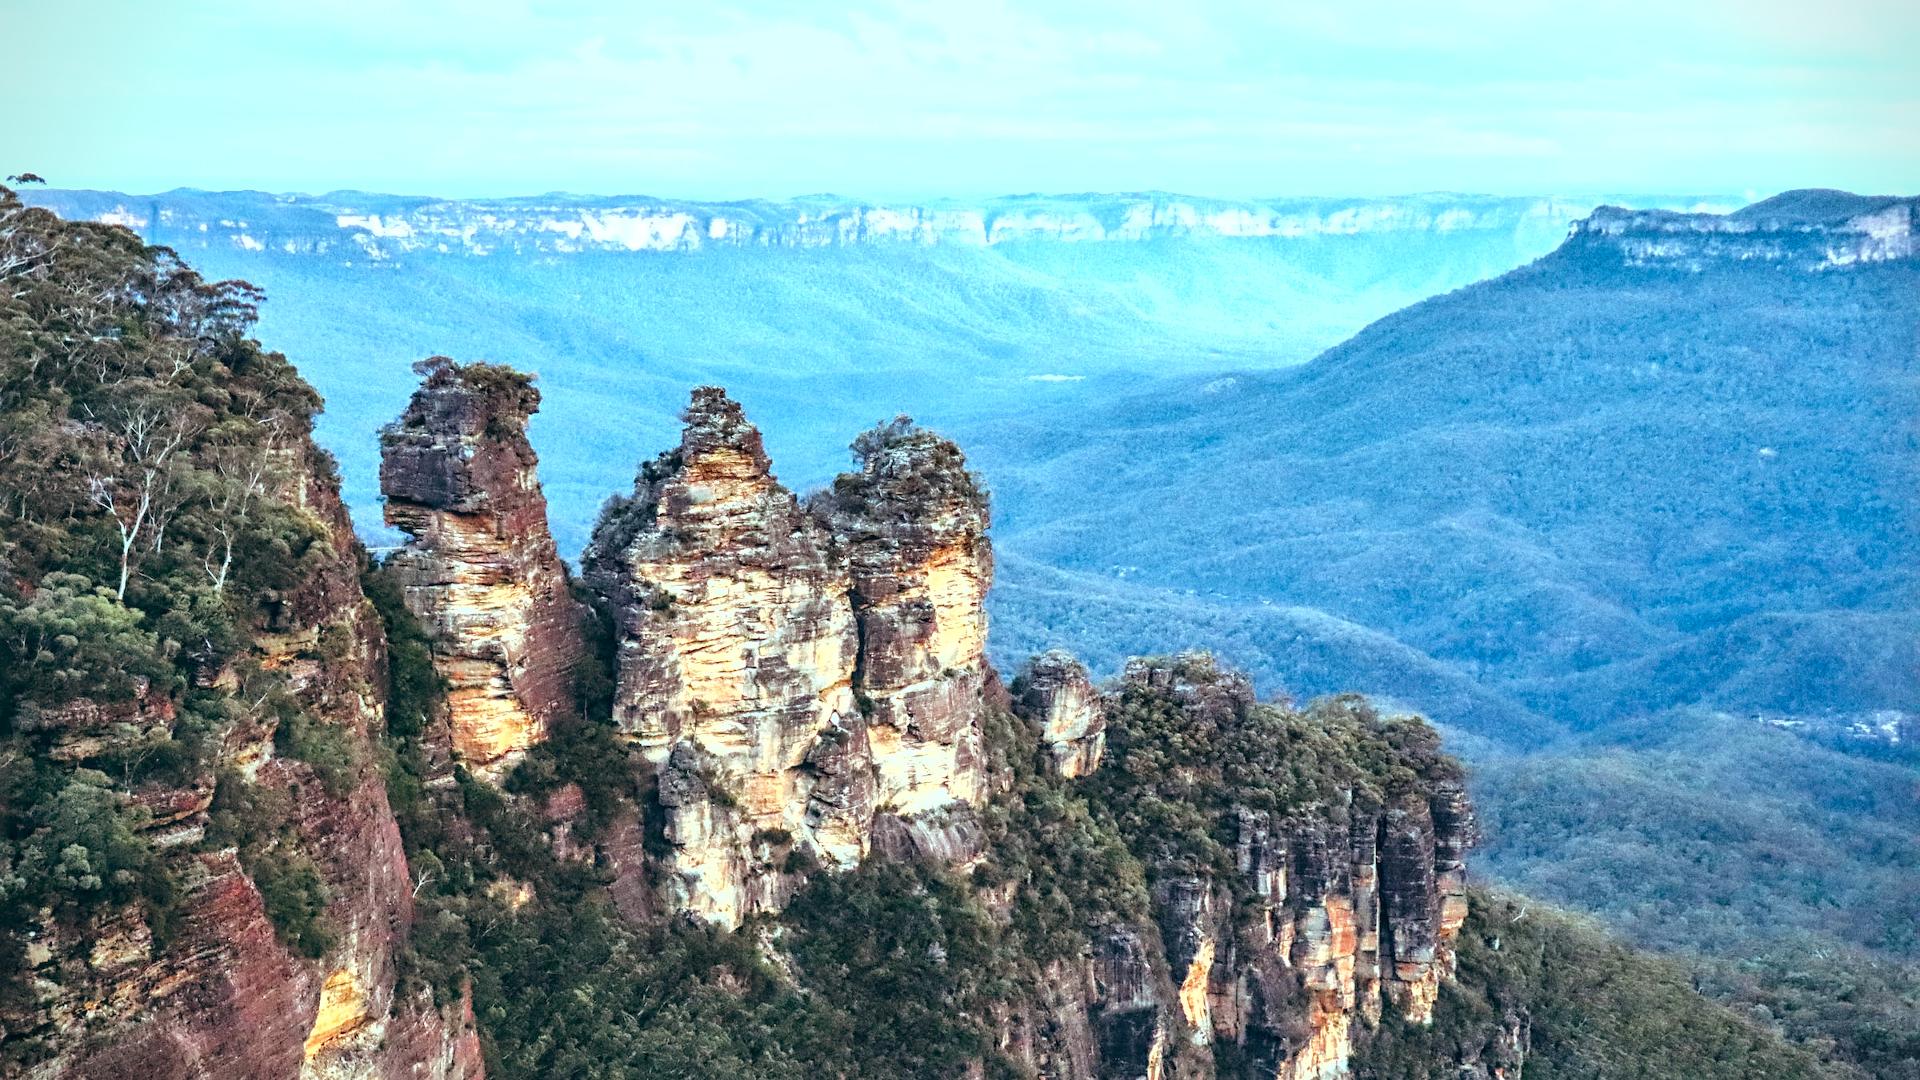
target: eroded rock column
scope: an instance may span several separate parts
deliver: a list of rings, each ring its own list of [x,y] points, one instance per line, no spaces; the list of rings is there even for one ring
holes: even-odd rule
[[[901,418],[863,434],[852,446],[861,468],[838,478],[822,506],[850,562],[853,608],[859,621],[860,649],[857,688],[866,715],[881,804],[912,816],[955,804],[978,804],[984,787],[981,719],[987,674],[985,596],[993,575],[987,499],[956,445]]]
[[[416,366],[426,378],[400,419],[383,430],[381,481],[387,523],[410,534],[412,540],[389,560],[404,585],[406,603],[433,633],[436,666],[447,680],[453,751],[469,769],[495,780],[545,735],[556,717],[575,709],[573,673],[585,651],[580,617],[548,527],[546,503],[536,478],[536,458],[526,436],[526,423],[540,402],[529,376],[490,364],[459,365],[438,356]]]
[[[584,560],[589,581],[614,604],[620,635],[615,723],[657,769],[671,855],[668,902],[726,925],[784,903],[807,856],[836,867],[853,866],[865,852],[874,805],[866,727],[852,691],[858,646],[846,567],[827,532],[774,477],[758,431],[720,388],[695,389],[680,447],[643,466],[633,496],[609,506]]]

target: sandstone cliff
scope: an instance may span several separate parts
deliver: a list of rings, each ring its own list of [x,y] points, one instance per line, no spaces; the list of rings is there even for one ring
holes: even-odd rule
[[[866,852],[875,796],[867,731],[852,689],[858,646],[847,568],[826,532],[773,477],[757,431],[717,387],[694,393],[681,446],[642,468],[633,498],[611,508],[584,559],[588,581],[612,603],[620,631],[614,723],[659,770],[659,802],[667,820],[669,904],[730,925],[756,911],[777,910],[807,857],[843,869]]]
[[[851,569],[851,599],[859,626],[858,694],[870,722],[869,736],[881,803],[906,816],[980,799],[982,780],[980,725],[987,677],[985,597],[993,576],[987,501],[956,445],[901,418],[863,434],[852,446],[860,469],[838,478],[821,506]]]
[[[416,367],[426,378],[400,419],[383,430],[381,482],[387,523],[410,533],[411,541],[387,561],[403,586],[407,605],[434,635],[435,663],[446,681],[452,753],[476,773],[496,779],[543,738],[556,718],[575,711],[573,674],[585,651],[580,627],[583,613],[570,596],[567,575],[549,532],[545,499],[536,480],[536,459],[524,429],[540,398],[526,376],[489,364],[458,365],[438,356]]]
[[[1015,706],[1039,734],[1050,763],[1078,770],[1090,730],[1114,740],[1118,758],[1081,775],[1091,797],[1115,811],[1135,853],[1149,867],[1153,920],[1164,973],[1134,977],[1132,1020],[1097,1041],[1096,1070],[1067,1069],[1048,1075],[1180,1075],[1194,1069],[1211,1074],[1227,1059],[1240,1063],[1230,1075],[1305,1080],[1344,1075],[1357,1043],[1370,1037],[1388,1004],[1415,1026],[1429,1023],[1441,983],[1452,971],[1452,945],[1466,912],[1463,856],[1471,837],[1471,815],[1458,775],[1403,729],[1385,727],[1358,703],[1329,703],[1308,717],[1257,704],[1245,679],[1198,655],[1131,663],[1117,688],[1094,697],[1070,658],[1049,653],[1016,680]],[[1405,773],[1391,783],[1355,770],[1320,749],[1315,756],[1325,773],[1302,782],[1285,757],[1290,739],[1319,743],[1328,734],[1387,753]],[[1143,954],[1152,966],[1156,949],[1125,933],[1106,936],[1087,961],[1091,973],[1112,973],[1116,958]],[[1112,1013],[1108,994],[1083,994],[1081,1007],[1093,1017]],[[1232,759],[1249,751],[1273,756],[1269,764],[1252,769]],[[1210,820],[1207,834],[1183,834],[1174,822]]]
[[[476,1078],[483,1074],[478,1038],[464,1003],[443,1015],[423,988],[403,982],[397,964],[412,920],[411,881],[399,834],[368,745],[381,726],[384,638],[356,580],[359,551],[331,476],[316,470],[323,458],[308,444],[286,452],[270,495],[318,530],[299,583],[275,595],[257,619],[253,647],[194,675],[202,693],[225,697],[233,722],[207,769],[179,786],[149,783],[131,793],[139,820],[180,889],[164,926],[139,908],[102,911],[74,925],[44,911],[27,948],[33,995],[30,1012],[5,1015],[6,1035],[34,1042],[32,1077],[109,1078]],[[289,864],[311,866],[323,902],[315,915],[324,933],[293,943],[272,918],[275,900],[261,874],[277,875]],[[317,764],[289,747],[289,723],[342,755]],[[138,712],[150,726],[168,726],[177,720],[172,704],[149,697]],[[250,833],[278,812],[287,816],[279,834],[265,841]],[[155,732],[122,722],[115,737],[137,743]],[[69,705],[81,731],[102,702]],[[91,758],[113,748],[96,745],[74,753]]]
[[[388,567],[366,565],[309,422],[320,402],[283,360],[246,339],[252,290],[206,283],[125,233],[28,215],[0,188],[0,257],[25,268],[0,295],[0,365],[10,363],[0,466],[0,993],[0,1076],[465,1080],[496,1064],[500,1075],[964,1076],[1321,1078],[1391,1060],[1390,1073],[1487,1077],[1518,1069],[1534,1046],[1530,1004],[1548,944],[1498,950],[1542,922],[1465,896],[1462,859],[1473,830],[1458,771],[1421,720],[1380,717],[1357,698],[1294,706],[1256,702],[1246,681],[1201,655],[1139,661],[1103,690],[1067,655],[1040,656],[1007,693],[982,655],[992,566],[986,496],[955,446],[900,419],[855,440],[858,467],[804,507],[775,481],[758,433],[720,389],[696,390],[680,446],[643,467],[633,496],[611,502],[585,563],[600,603],[584,625],[550,541],[524,424],[537,403],[527,376],[438,360],[386,444],[390,519],[414,535]],[[1773,1048],[1725,1017],[1710,1053]],[[1624,1011],[1615,1030],[1660,1026]]]
[[[1034,658],[1013,689],[1024,715],[1035,718],[1057,773],[1069,779],[1089,774],[1099,767],[1105,748],[1105,708],[1085,666],[1064,651],[1054,650]]]
[[[669,845],[668,904],[730,926],[749,913],[777,911],[814,863],[841,869],[857,864],[874,844],[960,861],[973,855],[978,834],[967,815],[983,794],[980,737],[986,680],[984,594],[992,573],[985,504],[954,444],[903,423],[882,427],[855,445],[863,470],[842,478],[822,505],[806,509],[774,478],[758,432],[723,390],[695,390],[680,446],[642,467],[633,496],[610,505],[584,558],[589,583],[609,601],[620,628],[614,722],[658,770],[658,800]]]

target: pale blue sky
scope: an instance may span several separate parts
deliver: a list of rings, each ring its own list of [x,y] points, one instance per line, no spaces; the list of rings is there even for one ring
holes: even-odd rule
[[[319,191],[342,187],[452,195],[569,191],[721,198],[831,191],[873,197],[1156,188],[1217,195],[1364,194],[1444,189],[1500,192],[1763,191],[1818,185],[1888,193],[1920,190],[1920,1],[1912,0],[1624,0],[1618,3],[1398,0],[1384,3],[880,2],[845,5],[349,1],[334,3],[0,0],[0,47],[12,90],[0,120],[0,173],[30,168],[60,185],[150,191],[179,186]]]

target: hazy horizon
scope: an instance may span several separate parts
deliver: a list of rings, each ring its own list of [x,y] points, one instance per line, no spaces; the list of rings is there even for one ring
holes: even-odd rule
[[[453,194],[437,191],[351,187],[320,189],[176,186],[151,190],[50,183],[31,189],[52,192],[91,192],[149,199],[177,194],[220,195],[260,194],[277,198],[320,199],[337,195],[364,195],[408,199],[478,202],[548,198],[611,200],[635,199],[720,205],[747,203],[800,203],[818,199],[871,204],[896,203],[972,205],[979,202],[1025,199],[1174,198],[1250,204],[1350,200],[1386,201],[1428,198],[1488,199],[1559,199],[1582,201],[1612,197],[1643,199],[1736,199],[1750,204],[1793,189],[1561,189],[1516,190],[1418,189],[1371,192],[1329,190],[1233,195],[1201,190],[1141,189],[1112,189],[952,192],[931,189],[882,195],[861,191],[811,191],[764,195],[672,194],[642,190],[504,190]],[[1873,197],[1909,195],[1904,191],[1849,191],[1853,194]]]
[[[367,2],[272,11],[223,1],[163,14],[120,0],[60,6],[0,0],[0,13],[38,47],[16,58],[16,76],[42,103],[0,115],[1,174],[31,169],[61,188],[155,192],[186,186],[207,190],[426,192],[448,199],[522,192],[647,192],[651,197],[738,200],[830,191],[861,199],[982,198],[1010,192],[1167,191],[1231,198],[1377,196],[1415,191],[1583,194],[1603,192],[1767,192],[1819,186],[1876,194],[1920,189],[1919,7],[1882,0],[1848,0],[1814,9],[1784,0],[1663,5],[1641,0],[1594,19],[1587,10],[1496,0],[1445,10],[1401,0],[1363,10],[1285,11],[1226,1],[1187,7],[1063,2],[1033,8],[876,0],[828,13],[753,2],[694,12],[639,11],[605,2],[377,5]]]

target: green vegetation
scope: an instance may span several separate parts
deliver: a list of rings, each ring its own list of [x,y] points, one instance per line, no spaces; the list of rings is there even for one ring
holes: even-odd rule
[[[244,282],[207,282],[163,248],[149,247],[123,228],[60,221],[0,188],[0,960],[0,993],[24,993],[23,938],[44,911],[75,926],[136,903],[161,945],[177,898],[174,862],[156,849],[138,797],[215,788],[212,749],[238,728],[273,732],[283,754],[308,763],[322,786],[343,791],[358,768],[343,733],[314,718],[280,672],[265,670],[249,656],[256,634],[283,628],[287,608],[337,560],[324,525],[303,508],[307,478],[331,478],[332,464],[310,444],[309,428],[320,401],[287,361],[248,338],[260,293]],[[324,888],[274,792],[222,776],[207,843],[236,845],[282,937],[309,956],[325,949]],[[350,641],[337,632],[315,644],[324,655]]]
[[[1687,955],[1702,987],[1836,1061],[1855,1063],[1871,1075],[1903,1079],[1920,1075],[1920,977],[1920,808],[1913,797],[1920,778],[1911,766],[1842,753],[1747,719],[1697,713],[1659,717],[1609,737],[1591,736],[1557,755],[1494,759],[1478,769],[1486,840],[1479,864],[1516,887],[1554,903],[1597,912],[1635,943]]]
[[[611,638],[604,610],[592,615],[593,659],[578,676],[579,710],[498,789],[451,766],[434,734],[445,709],[428,639],[381,568],[361,566],[362,587],[386,629],[388,725],[375,748],[313,703],[369,696],[359,664],[378,653],[333,602],[352,598],[350,570],[315,511],[332,469],[307,438],[317,400],[284,360],[247,338],[258,292],[240,283],[210,284],[120,229],[60,223],[0,192],[0,825],[0,992],[11,1006],[27,994],[26,933],[48,917],[83,940],[91,921],[137,911],[163,948],[174,930],[183,860],[235,858],[257,886],[277,933],[299,956],[320,957],[336,943],[325,877],[300,823],[310,802],[350,798],[380,768],[413,876],[416,922],[401,973],[448,1006],[470,991],[493,1075],[612,1077],[727,1074],[777,1078],[1020,1075],[995,1039],[1006,1004],[1037,1001],[1106,929],[1136,927],[1152,951],[1150,876],[1185,869],[1236,881],[1230,824],[1239,810],[1333,822],[1459,778],[1423,722],[1383,719],[1351,698],[1299,708],[1254,703],[1241,684],[1201,660],[1165,662],[1182,691],[1126,690],[1110,718],[1108,767],[1073,784],[1051,776],[1031,726],[998,712],[988,722],[994,793],[980,814],[989,848],[969,876],[877,857],[852,873],[824,874],[796,849],[786,865],[812,877],[781,914],[725,934],[672,917],[616,910],[606,839],[659,826],[643,816],[653,779],[610,728]],[[1626,1060],[1704,1062],[1696,1075],[1753,1075],[1756,1059],[1789,1078],[1807,1063],[1739,1015],[1704,1005],[1677,975],[1564,922],[1486,897],[1462,947],[1461,976],[1433,1030],[1389,1028],[1366,1050],[1373,1075],[1414,1076],[1468,1044],[1492,1048],[1508,1016],[1526,1013],[1544,1075],[1623,1075]],[[1912,1047],[1898,1023],[1913,986],[1892,968],[1868,980],[1812,965],[1796,984],[1754,979],[1728,967],[1719,988],[1751,1016],[1799,1033],[1845,1031],[1831,1052],[1898,1068]],[[875,475],[918,498],[967,493],[956,450],[898,424],[864,436],[863,457],[925,464]],[[203,838],[163,831],[152,809],[211,799]],[[472,365],[457,371],[486,395],[531,393],[513,373]],[[248,777],[215,748],[261,748],[271,738],[275,761]],[[585,805],[562,838],[545,805],[573,786]],[[30,1058],[29,1040],[8,1040],[0,1072]],[[1904,948],[1892,926],[1869,944]],[[1894,869],[1906,849],[1879,837]]]
[[[1202,654],[1147,661],[1157,672],[1154,685],[1129,679],[1108,717],[1106,760],[1085,786],[1095,811],[1115,822],[1128,844],[1155,869],[1208,874],[1218,881],[1237,880],[1235,819],[1241,810],[1293,821],[1321,819],[1340,822],[1461,779],[1460,767],[1439,753],[1437,733],[1419,718],[1382,718],[1359,697],[1323,699],[1302,710],[1256,702],[1244,677],[1220,669],[1211,657]]]
[[[1355,1075],[1366,1080],[1423,1080],[1434,1075],[1432,1063],[1462,1052],[1489,1065],[1513,1067],[1520,1019],[1525,1019],[1524,1076],[1549,1079],[1662,1080],[1795,1080],[1829,1075],[1810,1054],[1786,1046],[1775,1036],[1729,1010],[1702,1000],[1681,966],[1632,951],[1594,927],[1537,902],[1481,891],[1472,895],[1470,916],[1460,935],[1456,981],[1443,987],[1432,1027],[1418,1029],[1391,1015],[1355,1061]]]

